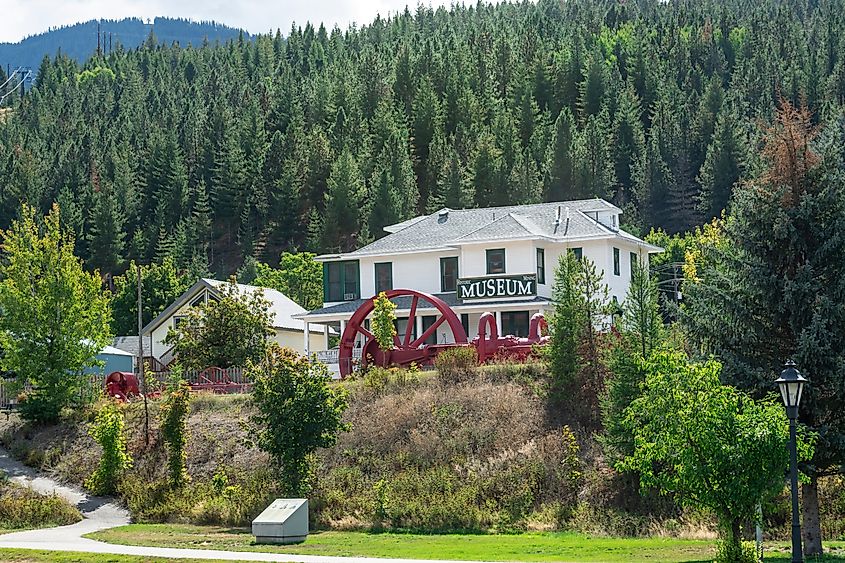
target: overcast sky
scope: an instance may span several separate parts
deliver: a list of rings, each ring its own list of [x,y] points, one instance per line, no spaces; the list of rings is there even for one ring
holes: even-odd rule
[[[286,35],[292,21],[303,24],[307,21],[324,22],[330,30],[336,23],[343,29],[351,22],[368,23],[378,14],[384,16],[404,9],[407,3],[414,11],[418,0],[0,0],[0,42],[16,42],[27,36],[45,31],[49,28],[96,19],[121,19],[127,17],[153,18],[157,16],[180,17],[196,20],[212,20],[253,33],[267,32],[279,28]],[[451,0],[424,0],[423,4],[435,6],[452,4]]]

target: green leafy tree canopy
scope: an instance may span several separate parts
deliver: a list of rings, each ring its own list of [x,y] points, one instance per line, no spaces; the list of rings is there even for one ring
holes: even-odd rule
[[[212,299],[189,309],[184,320],[168,332],[165,342],[174,346],[176,356],[181,364],[188,369],[204,369],[210,366],[225,367],[245,367],[250,360],[257,361],[264,355],[271,330],[270,305],[260,290],[249,292],[241,290],[233,277],[229,282],[220,286],[218,299]]]
[[[626,414],[627,426],[634,438],[635,451],[618,465],[618,469],[638,471],[643,488],[655,488],[665,494],[672,494],[683,504],[712,510],[718,517],[724,540],[736,554],[740,548],[742,523],[754,520],[758,502],[769,499],[783,490],[785,473],[788,465],[788,423],[783,406],[774,399],[757,402],[747,395],[720,382],[721,365],[717,362],[692,363],[680,352],[659,352],[643,362],[645,374],[642,396],[633,401]],[[799,447],[802,458],[807,459],[813,453],[810,441],[802,439]]]
[[[258,430],[258,443],[260,448],[269,454],[278,472],[284,493],[293,496],[306,495],[310,488],[313,452],[318,448],[326,448],[334,445],[340,432],[348,430],[350,426],[341,420],[347,405],[347,396],[344,388],[332,385],[326,366],[320,362],[312,362],[292,350],[273,344],[261,363],[249,363],[248,372],[253,382],[252,399],[258,411],[251,420]]]
[[[101,281],[97,272],[88,273],[83,270],[81,260],[74,255],[74,236],[61,227],[59,206],[55,205],[41,223],[32,207],[23,205],[20,218],[3,234],[3,259],[0,266],[0,346],[4,351],[2,367],[17,374],[19,384],[29,383],[32,387],[22,407],[24,417],[44,422],[57,421],[62,409],[78,401],[81,389],[87,384],[82,369],[95,365],[95,357],[110,340],[109,326],[110,314],[108,297],[101,292]]]

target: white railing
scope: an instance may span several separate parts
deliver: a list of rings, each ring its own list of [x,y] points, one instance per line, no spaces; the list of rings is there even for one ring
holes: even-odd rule
[[[327,364],[335,364],[339,363],[339,348],[334,348],[329,350],[319,351],[314,353],[318,361]],[[353,360],[359,360],[362,356],[362,348],[353,348],[353,352],[352,354]]]

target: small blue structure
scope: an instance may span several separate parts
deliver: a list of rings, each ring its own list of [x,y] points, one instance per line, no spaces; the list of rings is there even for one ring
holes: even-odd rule
[[[89,374],[108,375],[116,371],[125,372],[134,372],[134,356],[130,353],[111,346],[106,345],[96,357],[96,359],[104,363],[102,366],[97,366],[86,368],[85,373]]]

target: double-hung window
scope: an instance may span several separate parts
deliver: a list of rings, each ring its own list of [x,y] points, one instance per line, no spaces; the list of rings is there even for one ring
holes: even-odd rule
[[[381,292],[393,289],[392,268],[392,262],[386,262],[382,263],[375,263],[374,267],[375,283],[375,294],[377,295]]]
[[[440,259],[440,268],[441,292],[452,292],[456,291],[456,287],[459,274],[458,273],[458,257],[447,257]]]
[[[613,265],[614,275],[618,276],[621,275],[620,258],[620,249],[613,247]]]
[[[545,262],[544,249],[538,248],[536,252],[537,284],[546,284],[545,275]]]
[[[359,266],[359,262],[356,260],[350,261],[329,262],[324,263],[324,302],[331,302],[348,301],[358,299],[360,295]]]
[[[504,274],[506,270],[505,259],[505,249],[488,249],[486,252],[486,270],[487,274]]]

